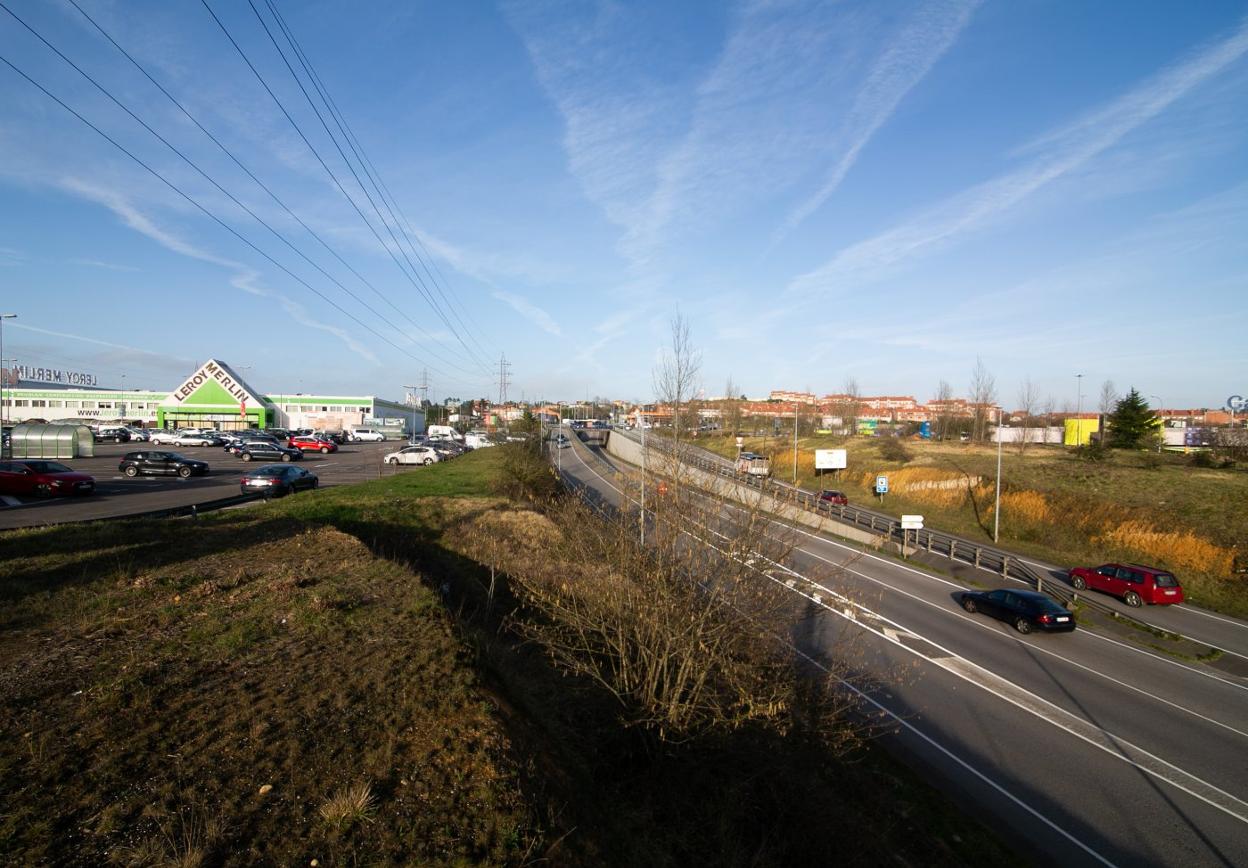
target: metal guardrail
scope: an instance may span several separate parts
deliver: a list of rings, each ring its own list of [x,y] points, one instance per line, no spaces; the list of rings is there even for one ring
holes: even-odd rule
[[[1040,575],[1015,554],[932,529],[903,531],[897,518],[859,507],[830,504],[820,500],[815,493],[790,484],[737,472],[728,460],[690,444],[691,448],[680,457],[684,463],[740,484],[745,484],[782,502],[786,502],[811,512],[873,533],[908,550],[920,550],[1025,582],[1067,602],[1075,596],[1072,590]],[[672,442],[662,437],[647,438],[647,445],[671,453]],[[640,444],[640,438],[633,432],[618,428],[612,430]]]
[[[64,522],[46,523],[35,527],[43,527],[61,524],[96,523],[118,521],[181,517],[194,517],[201,513],[210,512],[261,499],[263,494],[242,494],[203,502],[142,512],[78,519]]]

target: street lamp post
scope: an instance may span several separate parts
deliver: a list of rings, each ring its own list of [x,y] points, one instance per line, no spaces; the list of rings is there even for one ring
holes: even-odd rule
[[[17,318],[17,314],[11,313],[0,313],[0,359],[4,357],[3,346],[3,321],[7,319]],[[2,425],[7,416],[4,405],[3,377],[0,375],[0,425]]]
[[[1164,404],[1161,398],[1156,395],[1151,395],[1148,397],[1155,399],[1157,402],[1157,406],[1159,411],[1164,408]],[[1164,434],[1162,439],[1158,444],[1158,454],[1162,451],[1164,444]],[[1164,431],[1164,421],[1159,415],[1158,418],[1162,423],[1162,428]]]
[[[796,487],[798,478],[797,471],[798,432],[798,421],[799,405],[796,401],[794,405],[795,410],[794,419],[793,461],[793,482]]]
[[[420,387],[404,384],[403,388],[409,390],[409,399],[412,405],[412,414],[411,431],[409,435],[409,442],[414,441],[416,434],[416,413],[415,390]]]
[[[1077,399],[1076,422],[1076,445],[1081,445],[1082,435],[1081,408],[1081,399],[1082,395],[1081,388],[1082,379],[1084,375],[1080,373],[1076,375],[1077,381]]]
[[[996,435],[998,442],[997,469],[996,474],[996,495],[994,507],[994,544],[999,541],[999,524],[1001,489],[1002,455],[1002,447],[1003,439],[1001,425],[1001,410],[997,407],[997,420]]]

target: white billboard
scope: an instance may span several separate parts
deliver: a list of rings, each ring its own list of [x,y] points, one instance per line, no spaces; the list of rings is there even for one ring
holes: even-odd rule
[[[815,469],[820,470],[826,470],[845,469],[847,466],[847,449],[815,449]]]

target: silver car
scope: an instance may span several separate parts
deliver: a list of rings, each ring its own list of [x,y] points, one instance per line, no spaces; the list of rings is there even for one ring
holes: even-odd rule
[[[441,459],[437,451],[431,447],[427,446],[416,445],[406,447],[397,452],[388,454],[384,458],[385,462],[392,465],[405,464],[413,464],[430,465],[437,462]]]

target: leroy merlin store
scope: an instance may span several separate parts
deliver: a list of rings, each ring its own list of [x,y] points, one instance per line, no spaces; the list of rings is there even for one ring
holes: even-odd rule
[[[260,395],[226,364],[211,358],[169,393],[140,390],[123,390],[58,388],[18,382],[15,387],[5,386],[3,396],[5,422],[18,423],[34,418],[49,421],[115,422],[161,428],[212,427],[226,431],[250,428],[308,428],[327,431],[347,431],[362,427],[383,429],[395,436],[424,432],[424,412],[409,405],[372,396],[330,396],[295,394]]]

